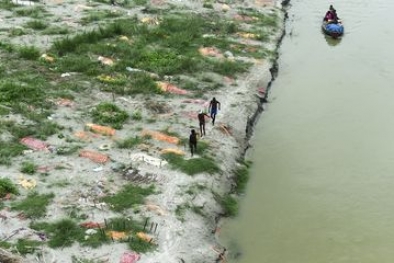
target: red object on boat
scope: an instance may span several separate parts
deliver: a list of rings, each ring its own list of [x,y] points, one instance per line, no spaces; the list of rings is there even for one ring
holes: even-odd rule
[[[120,263],[133,263],[137,262],[140,258],[140,255],[134,252],[124,252],[120,260]]]
[[[20,142],[29,148],[35,150],[47,150],[48,148],[48,144],[38,139],[36,139],[32,137],[25,137],[20,140]]]

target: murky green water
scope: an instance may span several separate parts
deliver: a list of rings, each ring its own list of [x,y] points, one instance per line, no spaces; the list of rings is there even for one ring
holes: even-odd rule
[[[292,0],[287,27],[288,33],[280,48],[279,76],[272,86],[269,103],[258,124],[253,141],[252,159],[254,164],[247,193],[241,204],[240,216],[233,221],[227,223],[222,230],[222,242],[232,250],[239,249],[243,252],[237,263],[335,263],[340,262],[353,263],[394,263],[394,47],[394,0],[354,0],[329,2],[321,0]],[[329,4],[334,4],[345,25],[345,36],[338,43],[330,41],[321,33],[319,24]]]

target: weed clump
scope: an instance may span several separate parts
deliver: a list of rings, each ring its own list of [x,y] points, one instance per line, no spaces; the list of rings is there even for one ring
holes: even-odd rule
[[[128,184],[123,187],[123,189],[116,194],[112,196],[105,196],[101,200],[110,205],[111,209],[115,211],[120,212],[126,209],[131,208],[135,205],[138,205],[143,203],[145,197],[154,193],[154,187],[152,186],[145,188],[140,187],[132,185],[133,184]]]
[[[110,103],[101,103],[95,107],[92,112],[93,122],[103,125],[108,125],[116,129],[121,129],[124,123],[127,119],[129,117],[127,113],[114,104]]]
[[[0,198],[1,198],[10,193],[13,194],[19,194],[19,192],[16,186],[12,183],[10,179],[6,178],[0,178]]]
[[[28,194],[28,195],[24,200],[17,202],[13,203],[11,207],[12,210],[15,210],[22,211],[25,217],[35,219],[35,218],[39,218],[45,216],[47,211],[47,207],[50,203],[53,198],[54,198],[54,194],[53,193],[45,194],[40,194],[37,192],[32,192]]]
[[[173,168],[178,169],[183,172],[189,175],[194,175],[200,173],[206,172],[207,173],[212,174],[220,172],[220,168],[212,158],[205,156],[199,158],[195,158],[186,160],[183,157],[173,153],[166,153],[162,155],[163,159],[167,160],[171,164]]]
[[[250,175],[249,173],[250,163],[248,162],[244,162],[246,163],[241,164],[238,168],[234,170],[234,181],[236,185],[235,190],[235,191],[239,193],[243,193],[249,180]]]

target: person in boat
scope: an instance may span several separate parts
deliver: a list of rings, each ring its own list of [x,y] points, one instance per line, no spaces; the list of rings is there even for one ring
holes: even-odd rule
[[[326,13],[325,18],[324,16],[324,21],[328,23],[332,23],[337,24],[339,21],[339,19],[336,12],[335,8],[331,5],[330,5],[329,9]]]

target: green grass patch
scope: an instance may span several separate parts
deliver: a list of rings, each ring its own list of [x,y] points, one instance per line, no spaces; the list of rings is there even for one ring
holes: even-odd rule
[[[144,231],[144,225],[142,222],[126,218],[113,218],[105,220],[105,223],[103,227],[95,230],[95,232],[88,235],[85,233],[86,229],[79,226],[77,222],[70,219],[66,218],[51,223],[47,222],[31,222],[30,227],[38,231],[44,231],[48,237],[48,245],[53,248],[68,247],[77,242],[84,246],[89,246],[95,248],[111,241],[111,237],[108,235],[108,231],[112,231],[125,232],[127,238],[123,240],[117,240],[120,242],[125,242],[137,252],[145,252],[156,248],[154,244],[140,240],[136,235],[139,231]]]
[[[53,223],[43,222],[34,222],[36,221],[31,222],[30,227],[38,231],[44,231],[49,238],[48,245],[52,248],[67,247],[72,245],[75,241],[84,239],[84,229],[80,228],[75,221],[68,219],[62,219]]]
[[[22,36],[27,34],[26,30],[22,29],[24,28],[14,27],[16,28],[11,28],[8,33],[9,33],[9,36],[12,37]]]
[[[116,129],[121,129],[124,123],[128,118],[129,117],[127,113],[114,104],[110,103],[101,103],[98,105],[93,109],[91,113],[94,124],[95,123],[103,125],[108,125]]]
[[[251,163],[249,162],[244,162],[243,164],[239,164],[241,165],[235,169],[233,173],[234,175],[234,180],[236,184],[236,186],[235,191],[238,193],[244,193],[245,190],[250,176],[250,167]]]
[[[117,141],[116,142],[117,147],[121,149],[131,149],[139,145],[140,144],[144,143],[148,140],[147,139],[143,137],[135,136],[133,137],[131,136],[123,140]]]
[[[9,193],[17,195],[18,194],[19,194],[18,188],[16,186],[10,179],[6,178],[0,178],[0,198],[4,197],[5,195]]]
[[[24,150],[28,149],[27,147],[23,145],[16,141],[4,141],[0,140],[0,165],[11,165],[12,162],[11,159],[22,154]]]
[[[23,200],[12,203],[11,209],[13,210],[22,211],[24,215],[28,218],[36,219],[45,216],[47,211],[47,207],[50,203],[54,197],[54,193],[46,194],[40,194],[37,192],[32,192],[28,194],[28,196]]]
[[[220,201],[224,211],[224,216],[233,217],[237,215],[238,214],[239,206],[237,199],[229,195],[225,195],[227,196],[222,197]]]
[[[112,196],[106,196],[100,199],[109,205],[110,205],[111,209],[118,212],[124,211],[124,210],[143,203],[146,196],[148,196],[154,193],[154,187],[152,186],[145,188],[128,184],[123,187],[123,189],[116,194]]]
[[[31,28],[37,30],[43,30],[48,27],[48,24],[45,22],[41,20],[32,20],[26,23],[26,27]]]
[[[12,252],[22,254],[20,255],[32,254],[38,251],[40,246],[41,246],[42,242],[34,240],[24,239],[18,239],[13,249],[12,248]]]
[[[105,21],[106,23],[108,22],[108,18],[116,18],[121,16],[125,13],[117,10],[98,10],[96,11],[91,11],[87,12],[87,15],[83,17],[82,18],[80,22],[82,25],[86,25],[91,23]]]
[[[20,8],[16,8],[13,13],[19,16],[26,16],[37,19],[42,19],[48,16],[49,15],[44,8],[45,7],[24,7]]]
[[[245,22],[248,23],[253,24],[262,27],[276,28],[278,26],[279,20],[278,14],[275,12],[271,12],[267,14],[262,13],[256,9],[250,8],[239,8],[239,14],[248,16],[254,18],[251,20]]]
[[[20,170],[22,173],[29,174],[34,174],[37,170],[38,166],[36,164],[32,162],[29,162],[25,161],[27,162],[22,162]]]
[[[181,156],[171,153],[162,154],[162,158],[169,162],[170,165],[175,169],[177,169],[189,175],[194,175],[200,173],[206,173],[213,174],[217,173],[221,171],[219,167],[214,160],[206,156],[198,158],[194,158],[186,160]]]

